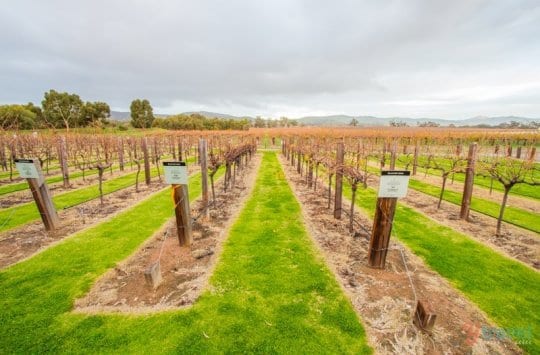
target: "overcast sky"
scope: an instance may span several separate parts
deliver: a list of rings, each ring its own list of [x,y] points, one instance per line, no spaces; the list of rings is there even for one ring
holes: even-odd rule
[[[409,0],[397,1],[295,1],[291,0],[199,1],[48,1],[0,0],[0,103],[40,103],[44,92],[52,88],[79,94],[85,100],[107,102],[115,110],[128,110],[132,99],[148,98],[158,113],[205,110],[232,114],[270,117],[339,114],[414,117],[463,118],[475,116],[517,115],[540,118],[540,1]]]

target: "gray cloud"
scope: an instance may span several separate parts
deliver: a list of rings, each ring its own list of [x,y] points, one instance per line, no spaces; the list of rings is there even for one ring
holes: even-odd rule
[[[133,98],[148,98],[160,113],[203,109],[230,113],[268,116],[336,113],[461,118],[476,115],[521,115],[540,117],[540,5],[537,1],[265,1],[241,1],[4,1],[0,15],[0,103],[41,101],[44,92],[51,88],[79,93],[84,99],[108,101],[113,108],[126,109]]]

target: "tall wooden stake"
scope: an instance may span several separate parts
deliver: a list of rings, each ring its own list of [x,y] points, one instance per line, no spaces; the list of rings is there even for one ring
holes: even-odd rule
[[[199,153],[201,169],[201,173],[202,185],[201,183],[202,191],[202,198],[205,218],[209,219],[209,204],[208,181],[207,156],[207,141],[204,139],[199,139]]]
[[[395,168],[396,159],[397,155],[397,139],[394,139],[391,146],[391,150],[390,165],[390,170],[394,170]]]
[[[178,160],[182,161],[183,159],[183,140],[180,140],[178,143]]]
[[[63,178],[63,187],[68,189],[69,185],[69,180],[68,159],[67,148],[66,139],[63,135],[59,140],[59,156],[61,167],[62,174]]]
[[[145,179],[146,185],[150,185],[151,180],[150,167],[150,162],[148,150],[148,146],[147,137],[143,137],[142,140],[142,146],[144,161]]]
[[[531,161],[535,161],[536,155],[536,147],[532,147],[529,153],[528,160]]]
[[[472,196],[474,180],[474,176],[476,156],[477,148],[477,143],[472,143],[469,147],[466,172],[465,173],[465,178],[464,189],[462,197],[461,207],[460,214],[460,218],[464,220],[468,220],[469,216],[470,206]]]
[[[413,162],[413,168],[412,175],[416,175],[418,163],[419,147],[419,142],[417,141],[415,145],[414,151]]]
[[[187,185],[172,185],[174,191],[173,196],[174,196],[175,210],[177,233],[180,246],[187,246],[191,245],[192,241],[192,231],[190,209],[189,204],[189,200],[188,189]]]
[[[398,198],[378,198],[377,201],[375,214],[368,254],[368,266],[375,268],[384,268],[390,239],[393,221]]]
[[[337,145],[336,166],[335,191],[334,218],[339,219],[341,218],[342,208],[342,188],[343,176],[344,154],[344,143],[340,141]]]
[[[124,145],[123,140],[124,139],[120,138],[118,140],[118,153],[119,167],[120,171],[124,171]]]

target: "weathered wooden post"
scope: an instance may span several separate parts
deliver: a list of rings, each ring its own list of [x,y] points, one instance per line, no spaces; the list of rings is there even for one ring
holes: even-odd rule
[[[391,146],[391,150],[390,165],[390,170],[394,170],[397,156],[397,139],[394,139]]]
[[[341,218],[342,210],[342,204],[343,176],[344,154],[344,145],[343,141],[337,144],[336,165],[335,190],[334,218],[339,219]]]
[[[173,160],[177,160],[177,157],[175,143],[175,138],[174,136],[170,136],[169,139],[169,149],[173,157]]]
[[[534,162],[536,157],[536,147],[531,147],[528,158],[528,160]]]
[[[381,175],[375,214],[368,253],[368,266],[375,268],[384,268],[391,234],[394,216],[397,203],[397,198],[406,196],[410,172],[408,171],[382,171]]]
[[[433,310],[431,304],[426,300],[418,300],[414,315],[413,322],[417,327],[429,333],[432,331],[436,319],[436,315]]]
[[[19,172],[20,177],[26,178],[35,201],[46,230],[55,230],[61,225],[47,185],[44,178],[38,158],[33,158],[31,159],[15,159],[16,167]]]
[[[171,161],[167,162],[163,162],[165,180],[167,184],[171,184],[176,219],[177,233],[180,246],[189,246],[192,242],[192,224],[189,203],[187,166],[185,162]]]
[[[419,143],[420,142],[416,141],[414,151],[413,162],[413,166],[412,175],[416,175],[418,165],[419,147]]]
[[[118,153],[119,167],[120,171],[124,171],[124,145],[123,138],[119,137],[121,138],[118,138],[118,145],[117,150],[118,148]]]
[[[464,220],[468,220],[469,216],[471,199],[473,190],[475,165],[477,148],[477,143],[472,143],[469,147],[465,176],[464,189],[462,197],[461,207],[460,214],[460,218]]]
[[[208,181],[207,156],[207,143],[206,139],[199,139],[199,151],[201,171],[201,177],[202,181],[201,185],[202,189],[202,198],[205,218],[207,219],[210,217],[209,210],[209,204]]]
[[[302,177],[302,163],[303,155],[299,149],[297,151],[297,171]]]
[[[59,142],[58,151],[59,157],[63,179],[63,187],[68,189],[69,185],[69,180],[68,159],[67,148],[66,139],[63,135],[59,138]]]
[[[181,161],[183,160],[183,141],[182,139],[178,141],[178,160]]]
[[[147,137],[143,137],[141,142],[143,154],[144,161],[145,181],[147,185],[150,185],[151,181],[150,164],[150,162],[148,150],[148,144]]]
[[[308,171],[307,175],[308,187],[311,188],[313,187],[313,179],[314,165],[313,156],[311,156],[307,163],[308,165]]]

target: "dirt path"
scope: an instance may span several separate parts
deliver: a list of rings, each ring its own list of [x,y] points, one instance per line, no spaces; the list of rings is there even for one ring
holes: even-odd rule
[[[53,232],[48,232],[44,229],[41,219],[10,230],[0,234],[0,269],[28,258],[50,247],[76,232],[88,228],[109,218],[156,192],[168,186],[154,178],[152,184],[148,186],[142,182],[137,193],[134,186],[111,193],[104,196],[104,205],[100,204],[99,198],[87,202],[71,208],[58,211],[61,227]],[[190,174],[200,168],[195,165],[189,165]]]
[[[480,310],[455,289],[442,277],[428,268],[422,261],[396,240],[392,240],[385,271],[367,267],[367,254],[369,239],[369,232],[361,232],[351,236],[348,230],[348,219],[335,220],[327,206],[327,200],[321,195],[307,188],[305,183],[288,162],[281,158],[283,168],[297,198],[301,204],[306,223],[311,235],[366,326],[370,342],[376,349],[377,353],[386,354],[482,354],[493,353],[514,354],[522,352],[516,345],[508,341],[502,342],[486,341],[479,336],[482,326],[494,327]],[[421,332],[412,323],[412,315],[416,303],[405,266],[404,261],[411,272],[413,283],[419,298],[429,298],[438,316],[432,336]],[[369,231],[373,221],[359,212],[355,212],[355,218]]]
[[[75,302],[75,311],[85,313],[121,312],[132,313],[147,313],[171,309],[185,308],[193,304],[208,285],[208,281],[219,258],[223,244],[233,223],[237,218],[254,187],[256,178],[261,162],[261,155],[256,154],[246,169],[240,171],[240,175],[236,181],[236,187],[224,193],[221,184],[216,184],[216,208],[211,208],[209,221],[198,221],[194,227],[194,241],[190,247],[179,247],[176,232],[174,219],[168,222],[147,241],[136,253],[107,273],[95,283],[89,293]],[[145,282],[144,270],[159,259],[162,281],[155,290]],[[202,207],[200,200],[196,200],[193,215],[197,215]],[[164,253],[159,257],[162,248]]]

